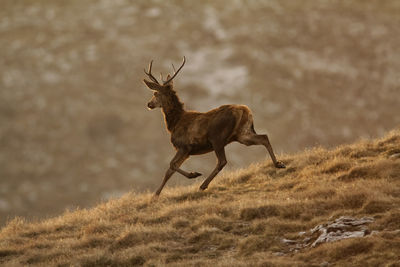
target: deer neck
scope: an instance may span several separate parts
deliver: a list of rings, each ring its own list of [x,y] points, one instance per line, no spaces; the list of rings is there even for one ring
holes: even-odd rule
[[[164,115],[166,126],[169,132],[170,132],[174,129],[181,117],[184,112],[184,110],[183,103],[179,100],[178,96],[175,93],[170,95],[169,100],[168,98],[169,101],[162,106],[162,111]]]

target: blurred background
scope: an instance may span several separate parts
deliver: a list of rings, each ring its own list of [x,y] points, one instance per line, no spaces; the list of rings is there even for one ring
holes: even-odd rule
[[[246,104],[253,110],[256,132],[267,133],[277,154],[296,152],[314,146],[330,147],[367,137],[377,137],[400,125],[400,1],[306,1],[277,0],[255,1],[156,1],[104,0],[98,1],[2,0],[0,12],[0,226],[15,216],[37,219],[61,213],[66,209],[91,207],[100,202],[130,191],[153,191],[158,187],[174,153],[160,110],[148,111],[146,105],[152,94],[142,83],[144,67],[154,58],[153,73],[172,72],[171,62],[178,67],[184,55],[188,62],[175,80],[175,88],[187,109],[206,111],[219,105],[233,103]],[[247,147],[237,144],[227,146],[228,170],[243,167],[253,162],[270,159],[263,147]],[[183,165],[184,169],[203,173],[202,179],[212,171],[216,162],[214,154],[192,157]],[[180,175],[173,175],[167,187],[192,182]]]

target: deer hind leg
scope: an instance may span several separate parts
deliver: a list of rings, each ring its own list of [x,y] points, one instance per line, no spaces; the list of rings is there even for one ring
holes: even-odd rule
[[[276,168],[285,168],[285,166],[282,162],[278,161],[277,160],[274,153],[268,137],[267,135],[260,135],[255,133],[254,129],[252,129],[251,132],[244,134],[240,135],[237,139],[237,141],[248,146],[255,145],[264,145],[268,151],[273,162]]]
[[[200,187],[200,190],[206,190],[209,184],[213,179],[224,167],[227,163],[224,147],[221,148],[215,149],[215,151],[217,158],[217,165],[216,167],[203,183]]]

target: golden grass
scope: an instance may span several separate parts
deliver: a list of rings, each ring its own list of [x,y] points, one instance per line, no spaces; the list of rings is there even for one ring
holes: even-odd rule
[[[365,140],[355,144],[342,146],[332,150],[317,148],[298,154],[283,156],[283,161],[288,164],[286,169],[275,169],[268,160],[231,173],[224,173],[215,179],[206,192],[197,191],[199,184],[184,187],[166,188],[160,199],[154,199],[150,193],[141,194],[131,193],[121,198],[104,203],[91,210],[79,210],[67,212],[59,217],[39,222],[28,222],[20,218],[10,221],[0,232],[0,265],[77,266],[157,266],[162,265],[185,266],[314,266],[325,264],[343,266],[397,266],[400,259],[400,158],[394,156],[400,149],[400,131],[396,129],[380,140]],[[292,252],[281,238],[294,239],[299,238],[299,232],[310,230],[317,225],[330,221],[344,215],[356,217],[368,216],[375,218],[368,230],[373,233],[363,238],[346,239]]]

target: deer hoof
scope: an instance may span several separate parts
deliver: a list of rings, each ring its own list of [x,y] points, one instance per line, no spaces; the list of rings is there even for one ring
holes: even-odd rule
[[[191,178],[195,178],[202,175],[201,173],[195,172],[191,172],[190,174],[189,172],[189,177],[187,178],[193,179]]]
[[[275,163],[275,167],[278,168],[286,168],[285,164],[282,162],[279,161]]]

